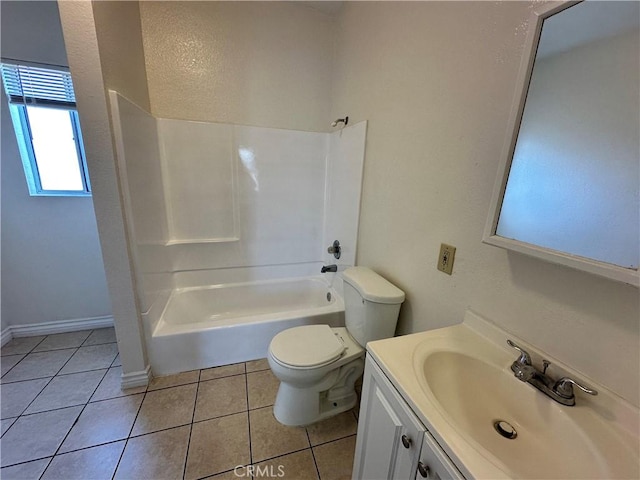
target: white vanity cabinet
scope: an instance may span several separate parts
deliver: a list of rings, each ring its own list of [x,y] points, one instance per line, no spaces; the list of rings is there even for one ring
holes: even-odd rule
[[[367,355],[353,469],[353,480],[376,480],[399,479],[412,480],[426,478],[430,479],[463,478],[459,472],[374,361]]]

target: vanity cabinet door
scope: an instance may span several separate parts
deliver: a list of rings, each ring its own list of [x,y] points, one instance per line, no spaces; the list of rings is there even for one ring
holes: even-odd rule
[[[421,480],[425,479],[432,480],[443,480],[447,479],[464,480],[464,478],[446,454],[441,448],[429,432],[425,432],[416,473],[415,480]]]
[[[406,405],[382,372],[371,359],[367,358],[365,371],[353,473],[353,480],[373,480],[402,479],[407,480],[415,478],[418,459],[425,429]]]

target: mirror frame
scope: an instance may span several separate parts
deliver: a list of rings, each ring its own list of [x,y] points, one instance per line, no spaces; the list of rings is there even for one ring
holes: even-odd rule
[[[578,1],[554,1],[533,10],[529,20],[527,37],[525,42],[507,127],[507,134],[501,156],[496,182],[491,201],[489,214],[482,239],[484,243],[538,258],[545,261],[584,271],[638,287],[640,286],[640,278],[638,270],[623,267],[571,254],[500,236],[496,234],[501,209],[523,114],[544,20],[549,17],[582,2]]]

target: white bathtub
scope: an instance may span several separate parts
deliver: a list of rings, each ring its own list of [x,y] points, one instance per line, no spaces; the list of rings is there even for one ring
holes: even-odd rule
[[[262,358],[266,357],[269,344],[274,335],[285,329],[300,325],[315,324],[344,325],[344,302],[340,295],[321,277],[307,277],[294,279],[184,288],[176,289],[172,292],[161,316],[148,341],[149,355],[154,375],[162,375]]]

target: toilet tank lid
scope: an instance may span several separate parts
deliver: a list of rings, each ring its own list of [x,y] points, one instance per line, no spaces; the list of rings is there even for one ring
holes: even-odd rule
[[[405,293],[394,285],[367,267],[353,267],[346,269],[343,273],[343,280],[355,288],[365,300],[376,303],[391,304],[399,304],[403,302],[405,298]]]

